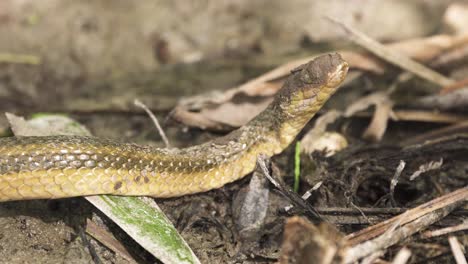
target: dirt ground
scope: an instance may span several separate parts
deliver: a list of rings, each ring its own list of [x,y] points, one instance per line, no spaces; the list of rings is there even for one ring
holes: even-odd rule
[[[133,105],[134,99],[141,99],[164,123],[164,129],[173,146],[182,147],[194,145],[221,136],[224,132],[210,132],[180,124],[166,117],[180,99],[214,90],[227,90],[290,60],[348,46],[342,43],[342,38],[319,19],[320,10],[330,10],[331,16],[339,16],[381,41],[395,41],[426,36],[443,27],[440,21],[450,1],[396,1],[392,4],[361,0],[356,6],[343,1],[318,1],[314,4],[300,0],[285,4],[281,1],[197,1],[180,3],[171,1],[60,1],[5,0],[0,2],[0,112],[10,112],[27,117],[35,113],[46,112],[67,114],[88,128],[96,136],[162,147],[163,143],[147,115]],[[463,147],[464,139],[415,151],[401,149],[398,145],[405,140],[446,125],[433,122],[389,122],[385,135],[379,143],[370,143],[361,137],[369,122],[369,117],[354,117],[336,122],[331,129],[341,132],[348,140],[350,148],[328,159],[319,154],[302,156],[303,193],[326,174],[325,191],[317,193],[310,201],[315,207],[370,208],[375,207],[410,208],[466,185],[468,181],[468,148]],[[125,246],[138,263],[156,263],[155,259],[83,198],[72,198],[49,201],[21,201],[0,203],[0,263],[132,263],[108,249],[85,233],[86,220],[90,219],[112,232]],[[250,176],[222,188],[205,193],[172,199],[157,199],[158,203],[203,263],[273,263],[279,258],[285,219],[296,212],[283,210],[291,203],[271,186],[267,216],[262,230],[252,239],[239,234],[236,219],[240,198],[247,192]],[[383,77],[369,76],[357,80],[330,100],[325,109],[345,110],[351,102],[393,83],[398,71],[393,69]],[[395,191],[395,201],[381,200],[389,191],[390,182],[400,159],[408,160],[407,171],[417,171],[419,165],[441,158],[445,161],[441,170],[430,172],[415,183],[403,180]],[[445,246],[441,251],[437,240],[428,243],[412,242],[415,262],[454,263],[446,242],[439,242]],[[329,217],[342,232],[349,233],[395,215],[387,212],[364,217],[356,210],[353,220]],[[292,184],[294,172],[294,145],[273,159],[286,183]],[[466,218],[466,209],[438,223],[437,228],[454,225]],[[1,61],[2,54],[28,55],[28,61]],[[8,124],[2,114],[0,118],[0,134],[8,134]],[[433,259],[425,259],[425,250],[444,252]],[[392,260],[397,251],[394,247],[383,259]],[[466,234],[460,234],[458,239],[466,246],[468,239]],[[387,22],[377,29],[373,25],[380,19]],[[396,21],[406,21],[410,26],[403,28]],[[360,179],[351,179],[359,171],[363,171]],[[313,126],[312,121],[300,136]]]

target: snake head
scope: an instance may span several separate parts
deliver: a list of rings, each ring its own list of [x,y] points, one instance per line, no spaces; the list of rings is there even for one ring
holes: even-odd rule
[[[303,96],[303,99],[308,99],[316,96],[321,92],[325,92],[332,95],[345,78],[348,70],[348,64],[342,59],[341,54],[336,53],[319,56],[306,64],[300,66],[297,70],[292,72],[297,76],[293,77],[297,91],[291,91],[294,92],[302,92]]]
[[[319,56],[307,63],[300,66],[291,72],[283,87],[277,94],[272,104],[256,119],[261,120],[273,120],[271,130],[276,131],[276,136],[280,146],[284,147],[291,143],[296,136],[307,123],[321,108],[325,103],[334,93],[345,78],[348,70],[348,65],[338,53]],[[267,122],[252,121],[261,125]]]
[[[285,110],[290,114],[301,112],[308,109],[312,111],[317,110],[321,107],[330,96],[334,93],[345,78],[348,70],[348,65],[338,53],[332,53],[319,56],[309,62],[298,67],[292,71],[284,86],[277,95],[276,102]]]

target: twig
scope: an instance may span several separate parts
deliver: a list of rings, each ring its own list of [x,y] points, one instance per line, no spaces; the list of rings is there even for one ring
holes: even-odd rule
[[[362,243],[355,246],[349,250],[346,259],[345,263],[351,263],[374,252],[387,248],[401,241],[422,229],[436,222],[447,215],[451,211],[441,209],[434,213],[425,215],[414,221],[401,227],[394,226],[396,230],[389,230],[380,236],[376,238]],[[398,226],[402,225],[398,222]]]
[[[86,229],[86,233],[87,233],[106,247],[122,257],[131,263],[138,263],[131,255],[123,245],[110,233],[101,227],[99,226],[89,219],[87,219]]]
[[[449,67],[453,68],[466,62],[468,58],[468,45],[465,44],[467,43],[461,43],[457,45],[456,45],[451,49],[443,53],[441,53],[437,56],[430,62],[430,66],[436,68],[449,68]]]
[[[319,181],[319,182],[315,184],[312,188],[307,191],[302,195],[302,199],[306,200],[313,194],[311,193],[317,190],[322,186],[323,182],[324,181]]]
[[[444,111],[457,110],[464,110],[468,104],[468,86],[466,85],[458,89],[445,93],[433,94],[421,97],[415,100],[408,103],[407,107],[429,109],[436,109]]]
[[[135,99],[134,104],[138,107],[142,108],[149,116],[153,122],[162,138],[165,144],[166,148],[170,148],[171,146],[168,139],[165,134],[158,121],[155,115],[151,112],[147,106],[137,99]]]
[[[327,16],[326,18],[343,29],[350,35],[350,40],[372,52],[372,53],[388,62],[412,73],[426,80],[436,84],[443,87],[453,84],[453,80],[446,77],[407,57],[402,54],[393,51],[356,29],[349,26],[333,18]]]
[[[313,187],[304,193],[301,197],[305,202],[312,194],[312,192],[316,191],[319,187],[320,188],[323,183],[321,180],[320,182],[316,183]],[[293,208],[295,207],[292,204],[287,206],[283,209],[287,212]]]
[[[418,170],[413,173],[409,178],[410,181],[412,181],[418,177],[422,174],[432,170],[435,170],[440,169],[440,168],[443,164],[443,158],[439,158],[441,159],[438,161],[431,161],[428,163],[423,164],[419,166]]]
[[[452,226],[435,230],[425,231],[427,232],[422,233],[421,238],[425,239],[448,234],[468,229],[468,221],[465,221],[464,223],[454,226]]]
[[[359,208],[361,207],[359,207],[352,202],[350,202],[350,205],[358,211],[362,217],[366,220],[368,224],[372,224],[371,220],[367,217],[367,215]]]
[[[348,251],[345,259],[347,264],[395,244],[403,240],[417,232],[438,221],[453,211],[456,207],[460,206],[468,200],[468,186],[430,201],[393,218],[380,223],[353,234],[347,236],[350,245],[356,245]]]
[[[316,221],[318,220],[323,221],[325,220],[310,204],[305,201],[296,193],[291,190],[290,187],[279,181],[278,181],[272,177],[267,167],[265,160],[269,158],[264,155],[260,154],[257,158],[257,164],[262,169],[263,173],[274,186],[279,189],[281,194],[296,206],[296,207],[304,209],[306,215],[311,219]]]
[[[85,233],[85,232],[81,226],[78,226],[78,234],[83,244],[89,251],[93,261],[96,264],[101,264],[103,263],[96,251],[94,247],[91,244]]]
[[[454,83],[451,85],[444,87],[440,90],[439,94],[442,95],[454,92],[455,91],[465,88],[468,86],[468,78],[465,78],[465,79],[458,81],[455,83]]]
[[[424,110],[394,110],[393,114],[396,120],[401,121],[415,121],[419,122],[442,123],[457,123],[461,122],[468,121],[468,117],[463,115],[453,114],[446,112],[435,112],[432,110],[428,111]],[[369,117],[373,114],[369,112],[360,112],[362,113],[357,113],[352,116],[356,117]]]
[[[467,261],[465,257],[464,256],[461,246],[456,237],[452,236],[451,235],[448,239],[452,253],[455,259],[457,264],[467,264]]]
[[[446,126],[423,133],[413,137],[410,137],[404,140],[400,143],[401,146],[405,146],[412,145],[421,144],[427,141],[452,135],[460,133],[466,133],[468,130],[468,121],[463,121],[465,122],[456,123],[452,125]]]
[[[398,183],[398,179],[404,169],[406,165],[406,163],[402,160],[400,160],[400,162],[391,181],[390,188],[390,198],[393,204],[393,206],[396,206],[396,202],[394,198],[394,194],[395,188]]]
[[[409,217],[405,217],[405,221],[401,222],[401,226],[415,220],[422,216],[433,212],[437,210],[453,204],[460,205],[458,204],[468,200],[468,186],[463,188],[442,196],[432,200],[405,212],[409,212]],[[405,213],[402,214],[365,229],[351,234],[346,237],[350,240],[350,243],[355,245],[362,242],[373,238],[378,236],[382,234],[395,222],[400,221],[400,217],[404,216]]]
[[[407,263],[407,262],[411,256],[411,252],[408,248],[404,247],[397,253],[397,254],[392,262],[392,264],[403,264]]]
[[[328,208],[320,207],[315,207],[316,211],[321,215],[327,218],[327,220],[336,225],[352,225],[356,226],[363,225],[368,225],[369,221],[373,223],[377,223],[394,216],[402,213],[408,210],[408,208],[366,208],[360,207],[359,210],[349,207],[332,207]],[[437,224],[442,228],[452,225],[454,220],[468,216],[468,210],[458,208],[460,209],[455,210],[447,217],[442,221]],[[285,208],[287,213],[293,206],[291,205]],[[363,212],[367,218],[362,216]]]
[[[345,207],[319,207],[315,208],[322,214],[329,215],[348,215],[352,216],[361,215],[361,212],[360,212],[353,208]],[[372,207],[364,208],[361,207],[360,210],[366,214],[369,215],[395,215],[400,214],[408,210],[406,209],[408,208],[376,208]]]

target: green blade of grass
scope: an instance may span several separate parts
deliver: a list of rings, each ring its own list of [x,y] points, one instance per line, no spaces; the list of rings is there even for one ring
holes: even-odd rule
[[[85,198],[120,227],[138,243],[149,252],[164,263],[201,263],[193,252],[161,210],[153,200],[148,198],[102,195],[100,196],[90,196]],[[27,121],[20,117],[8,114],[7,117],[16,136],[55,135],[71,134],[85,136],[91,135],[85,127],[73,120],[62,115],[38,115],[33,119]]]
[[[298,141],[295,146],[295,161],[294,180],[294,186],[293,188],[296,193],[299,191],[300,175],[300,156],[301,152],[300,145],[300,141]]]

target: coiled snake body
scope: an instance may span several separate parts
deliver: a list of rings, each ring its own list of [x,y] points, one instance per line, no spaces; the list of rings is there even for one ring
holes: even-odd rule
[[[264,111],[244,126],[226,136],[204,144],[182,149],[161,149],[118,142],[91,137],[65,136],[39,137],[13,137],[0,139],[0,201],[35,199],[48,199],[103,194],[138,196],[172,197],[201,192],[217,188],[243,177],[254,169],[257,155],[261,153],[270,156],[277,154],[287,147],[304,126],[336,90],[345,77],[348,67],[339,54],[328,54],[319,57],[293,70],[274,100]]]

